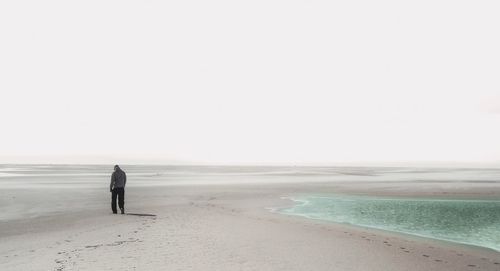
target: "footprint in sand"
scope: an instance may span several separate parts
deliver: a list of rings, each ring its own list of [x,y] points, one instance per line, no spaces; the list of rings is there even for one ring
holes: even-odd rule
[[[95,249],[103,245],[101,244],[97,245],[89,245],[84,247],[87,248],[94,248]]]

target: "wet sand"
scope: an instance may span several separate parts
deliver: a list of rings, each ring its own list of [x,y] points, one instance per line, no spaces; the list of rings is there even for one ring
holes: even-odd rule
[[[0,270],[382,270],[500,270],[500,253],[491,250],[359,227],[313,220],[271,212],[268,207],[283,207],[294,203],[281,197],[311,193],[339,193],[443,196],[448,195],[468,197],[480,194],[490,197],[498,197],[498,189],[483,188],[474,190],[448,187],[390,189],[391,185],[374,187],[345,185],[339,184],[319,184],[199,185],[152,187],[132,187],[127,190],[126,211],[134,215],[112,215],[109,209],[107,194],[101,195],[104,206],[93,205],[70,212],[28,219],[20,219],[0,223]]]

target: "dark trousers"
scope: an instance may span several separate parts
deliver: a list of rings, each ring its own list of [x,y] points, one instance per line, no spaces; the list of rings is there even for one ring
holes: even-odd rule
[[[124,198],[125,192],[123,187],[118,187],[120,188],[114,188],[112,191],[112,197],[111,206],[113,213],[117,213],[116,202],[118,196],[118,204],[120,209],[123,209],[124,207]]]

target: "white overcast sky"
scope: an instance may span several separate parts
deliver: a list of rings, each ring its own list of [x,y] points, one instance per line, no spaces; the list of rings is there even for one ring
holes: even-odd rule
[[[387,0],[323,0],[276,0],[88,1],[16,1],[0,1],[0,162],[70,163],[158,162],[332,164],[338,163],[451,162],[495,163],[500,161],[500,6],[499,1]]]

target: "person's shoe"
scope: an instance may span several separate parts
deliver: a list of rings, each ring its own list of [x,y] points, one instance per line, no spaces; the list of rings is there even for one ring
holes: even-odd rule
[[[121,210],[121,214],[125,214],[124,209],[124,208],[119,209]]]
[[[113,214],[117,214],[117,212],[113,212]]]

